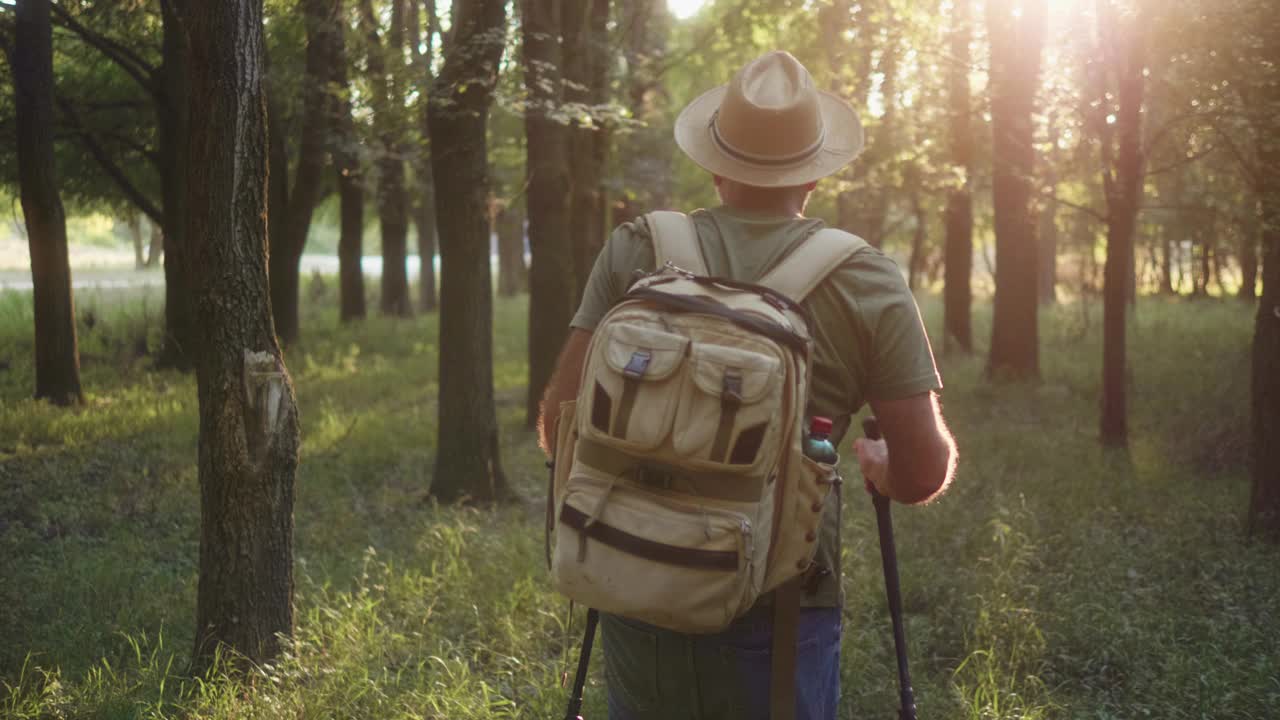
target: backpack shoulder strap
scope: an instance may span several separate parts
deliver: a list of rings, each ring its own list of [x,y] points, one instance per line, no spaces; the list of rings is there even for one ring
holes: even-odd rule
[[[645,216],[650,230],[655,252],[656,266],[661,269],[668,261],[680,268],[698,275],[707,275],[707,270],[700,251],[697,234],[691,218],[684,213],[669,211],[654,211]]]
[[[868,246],[865,241],[853,234],[835,228],[826,228],[813,234],[786,256],[758,282],[763,285],[781,293],[796,302],[800,302],[822,282],[828,275],[859,250]]]

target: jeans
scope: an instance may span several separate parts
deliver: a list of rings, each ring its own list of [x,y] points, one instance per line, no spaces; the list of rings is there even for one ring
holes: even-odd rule
[[[616,616],[601,614],[610,720],[769,720],[772,647],[772,607],[758,607],[716,635],[684,635]],[[797,720],[835,720],[839,696],[839,667],[841,616],[838,608],[803,608],[800,613],[796,675]]]

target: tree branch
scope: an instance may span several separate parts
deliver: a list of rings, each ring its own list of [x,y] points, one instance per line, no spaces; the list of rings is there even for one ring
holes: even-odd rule
[[[67,10],[57,3],[49,3],[58,24],[79,36],[84,42],[98,50],[127,73],[146,90],[154,96],[159,92],[157,80],[157,69],[132,50],[118,42],[92,31],[76,20]]]
[[[1101,222],[1108,222],[1107,216],[1090,207],[1081,205],[1064,200],[1054,195],[1049,198],[1054,202],[1088,215]]]
[[[86,148],[110,178],[115,182],[127,199],[159,226],[164,227],[163,215],[160,210],[134,185],[83,124],[73,106],[65,98],[55,97],[57,104],[77,130],[79,136]]]

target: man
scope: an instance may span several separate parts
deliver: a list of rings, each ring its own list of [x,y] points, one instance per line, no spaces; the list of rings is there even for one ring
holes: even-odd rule
[[[689,158],[712,174],[722,206],[692,213],[701,254],[711,275],[755,282],[824,224],[802,214],[817,181],[851,162],[862,148],[862,132],[855,113],[842,99],[816,90],[806,69],[790,54],[775,51],[748,64],[730,82],[699,97],[683,111],[676,125],[676,141]],[[865,478],[889,498],[914,505],[939,496],[952,476],[957,455],[933,394],[942,387],[918,310],[895,262],[867,245],[833,270],[802,303],[813,319],[814,354],[809,414],[837,419],[835,441],[848,429],[850,417],[869,401],[885,440],[858,439],[853,445]],[[712,635],[684,635],[616,616],[602,615],[611,720],[765,718],[769,707],[772,619],[767,598],[723,632]],[[840,503],[837,497],[825,507],[816,560],[817,571],[809,577],[799,626],[796,715],[807,720],[834,719],[839,697],[840,604]],[[644,219],[617,227],[596,261],[570,335],[542,404],[542,442],[550,453],[560,403],[574,398],[592,332],[608,310],[622,298],[636,273],[654,270],[655,251]]]

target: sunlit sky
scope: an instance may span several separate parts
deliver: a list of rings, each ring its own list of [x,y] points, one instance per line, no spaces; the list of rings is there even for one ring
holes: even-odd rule
[[[667,0],[667,4],[671,13],[679,19],[686,19],[692,16],[706,4],[707,0]]]

